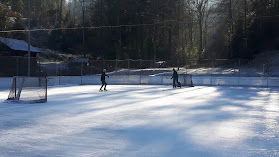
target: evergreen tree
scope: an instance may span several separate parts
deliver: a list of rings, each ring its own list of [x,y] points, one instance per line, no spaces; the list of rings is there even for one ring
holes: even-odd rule
[[[23,1],[24,0],[13,0],[11,1],[12,11],[22,14],[24,13],[24,6],[25,8]]]

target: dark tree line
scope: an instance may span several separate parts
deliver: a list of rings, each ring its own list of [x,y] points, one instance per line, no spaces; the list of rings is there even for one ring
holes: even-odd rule
[[[98,27],[94,29],[85,29],[85,51],[87,51],[93,55],[103,57],[109,59],[125,59],[129,58],[134,59],[171,59],[176,60],[188,57],[197,57],[197,51],[195,45],[197,42],[194,36],[197,29],[195,28],[196,22],[195,15],[195,10],[191,8],[193,4],[189,1],[179,0],[132,0],[124,0],[120,1],[116,0],[97,0],[86,5],[86,18],[84,23],[85,27],[91,26]],[[81,1],[73,1],[72,6],[80,6]],[[81,9],[77,7],[72,7],[72,12],[74,12]],[[74,16],[82,18],[80,14]],[[75,43],[82,40],[75,39]]]
[[[279,4],[278,0],[197,0],[88,0],[71,0],[69,3],[64,0],[31,0],[31,6],[32,28],[72,28],[70,29],[32,32],[32,38],[41,38],[42,44],[37,44],[49,48],[59,50],[68,53],[80,54],[87,57],[111,59],[151,59],[157,60],[162,59],[179,61],[183,61],[187,59],[220,58],[251,58],[256,54],[268,50],[279,49]],[[26,23],[23,19],[27,16],[27,1],[19,0],[0,0],[0,30],[19,29],[26,29]],[[10,22],[8,16],[9,8],[6,7],[11,5],[11,11],[16,14],[16,22]],[[20,36],[20,34],[10,33],[10,37]],[[22,39],[25,35],[21,33]]]
[[[218,18],[219,25],[217,30],[219,33],[219,35],[215,34],[214,39],[219,42],[214,43],[215,49],[212,55],[218,58],[252,58],[255,54],[266,51],[273,50],[278,50],[279,38],[279,0],[267,0],[263,1],[259,0],[243,0],[239,1],[233,0],[222,0],[218,5],[216,9],[216,14],[221,18]]]

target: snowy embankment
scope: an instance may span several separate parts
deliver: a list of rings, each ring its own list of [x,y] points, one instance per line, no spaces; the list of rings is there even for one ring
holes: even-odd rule
[[[4,103],[10,90],[0,90],[0,157],[47,157],[51,156],[76,157],[181,157],[187,156],[192,157],[262,157],[279,156],[279,127],[279,88],[228,87],[214,86],[209,87],[199,86],[190,88],[174,89],[170,86],[160,85],[155,86],[145,85],[108,85],[108,92],[98,92],[100,86],[92,85],[70,86],[49,87],[48,92],[48,102],[43,104],[12,104]]]

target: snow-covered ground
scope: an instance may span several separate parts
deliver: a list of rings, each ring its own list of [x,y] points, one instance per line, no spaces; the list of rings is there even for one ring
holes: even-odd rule
[[[226,87],[211,87],[201,86],[173,89],[169,86],[120,85],[108,86],[109,92],[98,92],[99,86],[91,85],[83,86],[64,86],[50,87],[48,91],[48,102],[43,104],[17,104],[5,103],[9,90],[0,90],[0,157],[52,157],[56,156],[71,157],[200,157],[256,157],[279,156],[279,88]]]
[[[242,68],[236,67],[229,67],[209,68],[187,68],[187,69],[183,67],[178,70],[178,74],[190,74],[194,76],[210,76],[239,77],[268,77],[266,76],[273,77],[278,77],[279,75],[279,64],[277,65],[273,64],[272,69],[267,71],[267,67],[266,66],[262,64],[262,65],[247,67],[240,67]],[[173,71],[171,70],[174,68],[177,70],[177,67],[172,67],[170,68],[160,68],[140,69],[123,69],[116,71],[111,72],[108,74],[113,75],[172,75]]]
[[[209,76],[222,76],[226,77],[230,76],[237,77],[279,77],[279,50],[275,50],[273,51],[267,51],[263,53],[258,54],[254,59],[248,60],[244,59],[226,60],[227,59],[221,60],[215,60],[213,63],[212,60],[207,60],[201,61],[201,63],[196,65],[194,64],[189,68],[189,61],[187,62],[188,68],[183,67],[185,66],[180,66],[178,73],[181,74],[190,74],[194,76],[196,75]],[[177,69],[177,67],[169,67],[167,68],[160,68],[138,69],[121,69],[117,71],[114,71],[109,74],[113,75],[172,75],[172,70],[173,68]]]

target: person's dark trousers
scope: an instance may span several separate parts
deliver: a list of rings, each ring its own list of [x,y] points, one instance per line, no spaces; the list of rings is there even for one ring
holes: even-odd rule
[[[102,86],[106,86],[104,88],[105,91],[106,89],[107,84],[106,81],[102,80],[102,85],[100,89],[100,90],[104,87]]]
[[[176,84],[178,81],[179,80],[174,78],[173,81],[173,88],[176,88]]]

